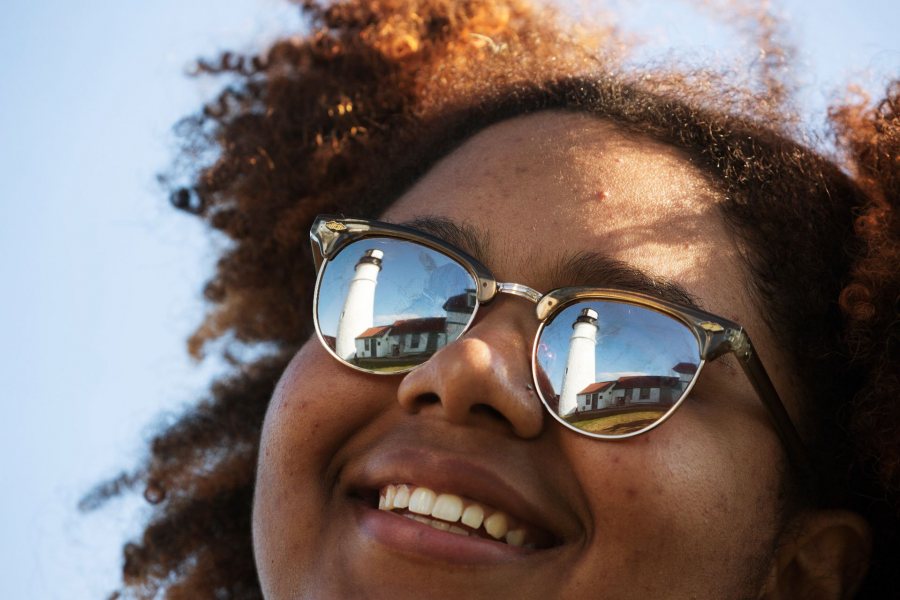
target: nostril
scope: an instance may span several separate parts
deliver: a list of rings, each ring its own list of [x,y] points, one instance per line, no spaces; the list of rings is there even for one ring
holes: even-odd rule
[[[481,414],[485,415],[495,420],[501,421],[505,421],[506,419],[500,411],[489,405],[485,404],[475,404],[470,409],[472,413]]]
[[[433,393],[428,393],[421,395],[419,399],[419,403],[426,404],[440,404],[440,399],[437,394]]]
[[[417,396],[410,407],[413,411],[417,411],[427,406],[436,405],[441,403],[440,397],[434,393],[424,393]]]
[[[440,396],[434,393],[424,393],[417,396],[410,407],[413,412],[417,412],[423,408],[434,405],[438,405],[442,404]],[[484,415],[493,420],[502,421],[507,420],[500,411],[488,404],[479,403],[472,405],[469,409],[471,413]]]

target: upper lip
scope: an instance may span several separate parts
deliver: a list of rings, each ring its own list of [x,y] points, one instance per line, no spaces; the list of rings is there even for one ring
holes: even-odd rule
[[[410,484],[427,487],[439,493],[453,493],[490,506],[503,511],[513,518],[544,530],[561,543],[572,538],[575,530],[573,520],[557,506],[561,499],[548,492],[548,487],[533,475],[533,470],[515,466],[516,461],[494,460],[478,460],[479,455],[494,455],[499,451],[490,445],[481,446],[478,453],[464,452],[460,447],[446,448],[430,435],[426,444],[411,439],[395,440],[381,438],[375,447],[347,464],[341,477],[347,493],[364,493],[379,489],[389,484]]]

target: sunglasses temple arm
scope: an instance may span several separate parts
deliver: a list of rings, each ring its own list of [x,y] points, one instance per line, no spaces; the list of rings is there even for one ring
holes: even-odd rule
[[[776,391],[768,375],[755,351],[747,339],[747,351],[737,353],[738,360],[752,385],[769,412],[776,430],[786,447],[791,461],[806,474],[813,475],[812,464],[807,449]]]

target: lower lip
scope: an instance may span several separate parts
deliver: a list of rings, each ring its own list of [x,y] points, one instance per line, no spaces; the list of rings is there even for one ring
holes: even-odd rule
[[[378,543],[395,551],[419,559],[430,559],[454,564],[477,565],[493,565],[522,560],[534,554],[535,550],[521,548],[476,537],[460,535],[442,531],[391,512],[374,509],[359,503],[356,512],[357,520],[363,533]]]

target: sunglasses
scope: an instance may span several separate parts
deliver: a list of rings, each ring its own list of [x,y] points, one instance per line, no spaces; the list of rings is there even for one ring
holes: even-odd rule
[[[622,439],[645,433],[664,423],[686,399],[706,363],[729,353],[734,355],[770,414],[776,430],[794,461],[805,461],[805,449],[746,333],[739,324],[704,311],[635,292],[616,289],[574,287],[557,289],[544,294],[521,284],[498,282],[487,268],[463,251],[430,234],[407,227],[375,221],[318,216],[310,232],[317,277],[314,301],[314,322],[319,339],[329,353],[350,368],[376,375],[406,374],[465,333],[481,308],[500,294],[513,294],[534,302],[538,324],[531,359],[534,387],[549,413],[564,426],[580,434],[602,439]]]

